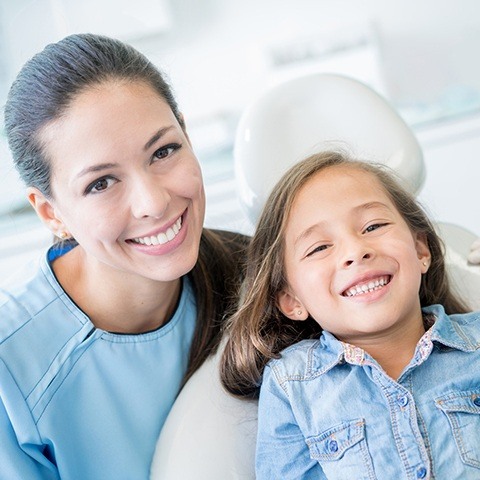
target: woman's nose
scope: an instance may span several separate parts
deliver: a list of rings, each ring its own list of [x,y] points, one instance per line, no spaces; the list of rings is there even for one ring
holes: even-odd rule
[[[144,217],[160,218],[164,215],[171,198],[167,189],[154,180],[144,179],[135,182],[131,197],[131,207],[132,213],[135,218],[146,218]]]

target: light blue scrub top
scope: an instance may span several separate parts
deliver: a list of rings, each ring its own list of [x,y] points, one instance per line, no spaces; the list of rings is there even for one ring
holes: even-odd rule
[[[131,335],[110,333],[96,328],[85,314],[76,306],[59,285],[46,258],[29,278],[0,292],[0,479],[11,480],[61,479],[94,480],[147,480],[157,437],[179,390],[185,372],[196,319],[195,299],[189,281],[184,277],[182,292],[176,312],[166,325],[150,333]]]

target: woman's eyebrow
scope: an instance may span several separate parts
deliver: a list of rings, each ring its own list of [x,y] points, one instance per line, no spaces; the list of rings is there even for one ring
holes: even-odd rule
[[[145,152],[146,151],[151,148],[151,146],[155,144],[162,136],[170,130],[174,128],[173,124],[172,126],[162,128],[157,131],[147,142],[143,148]]]
[[[101,171],[107,169],[114,168],[118,166],[118,164],[114,163],[102,163],[96,165],[90,166],[83,169],[76,175],[76,178],[79,178],[89,173]]]

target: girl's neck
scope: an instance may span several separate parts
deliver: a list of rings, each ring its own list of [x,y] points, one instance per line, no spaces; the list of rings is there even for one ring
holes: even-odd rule
[[[89,264],[87,268],[81,257],[80,248],[76,248],[54,261],[52,267],[59,282],[70,297],[76,304],[90,319],[97,328],[112,332],[136,334],[154,330],[166,323],[173,314],[177,305],[181,289],[181,279],[177,279],[171,282],[161,282],[135,276],[122,272]]]
[[[364,342],[353,342],[354,345],[361,348],[377,361],[383,369],[392,379],[397,380],[406,366],[409,364],[414,355],[417,344],[425,332],[421,311],[418,318],[402,326],[402,328],[394,332],[390,332]]]

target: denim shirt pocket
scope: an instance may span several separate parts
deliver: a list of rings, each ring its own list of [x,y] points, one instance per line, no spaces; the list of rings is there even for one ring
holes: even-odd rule
[[[337,479],[351,478],[369,480],[374,480],[375,478],[372,461],[367,446],[365,435],[365,423],[364,419],[355,419],[336,425],[329,429],[318,435],[309,437],[306,440],[310,453],[311,458],[317,460],[328,478]]]
[[[480,468],[480,451],[479,447],[480,433],[480,389],[475,390],[451,392],[435,399],[436,406],[447,416],[462,462],[473,467]]]

